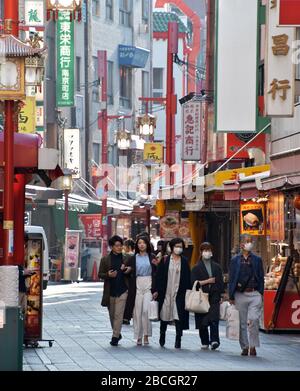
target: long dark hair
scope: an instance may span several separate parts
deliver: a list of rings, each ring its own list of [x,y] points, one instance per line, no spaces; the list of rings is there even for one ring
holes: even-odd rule
[[[139,254],[140,252],[139,248],[138,247],[138,243],[141,239],[142,240],[146,243],[147,248],[146,251],[148,254],[150,256],[152,252],[151,247],[151,246],[150,242],[148,238],[144,236],[139,237],[136,241],[135,248],[135,254]]]

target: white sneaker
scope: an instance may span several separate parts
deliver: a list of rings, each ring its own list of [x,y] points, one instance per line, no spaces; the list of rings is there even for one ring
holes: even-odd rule
[[[212,342],[211,347],[212,350],[216,350],[219,346],[220,344],[219,343],[215,341],[216,342]]]
[[[204,350],[208,350],[209,349],[209,345],[202,345],[201,349]]]

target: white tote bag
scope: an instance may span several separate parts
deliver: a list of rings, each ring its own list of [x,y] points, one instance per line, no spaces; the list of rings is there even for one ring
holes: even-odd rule
[[[196,313],[208,313],[210,306],[209,301],[208,294],[203,292],[201,287],[197,292],[196,287],[199,281],[195,281],[192,290],[188,290],[186,291],[185,302],[185,310]]]
[[[159,305],[158,301],[152,300],[151,302],[150,300],[148,311],[148,319],[151,321],[158,321],[159,319]]]
[[[231,340],[239,340],[240,327],[239,316],[239,312],[234,305],[230,305],[227,309],[226,314],[226,337]]]
[[[231,304],[227,301],[223,301],[220,305],[220,320],[226,320],[227,318],[227,310],[230,305]]]

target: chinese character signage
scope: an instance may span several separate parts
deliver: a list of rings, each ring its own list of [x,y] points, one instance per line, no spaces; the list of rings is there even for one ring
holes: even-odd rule
[[[58,107],[74,106],[74,22],[70,20],[70,11],[59,11],[57,26],[57,78],[56,91],[57,89],[56,103]]]
[[[201,101],[192,101],[184,104],[183,106],[182,143],[182,160],[189,161],[199,161],[201,158],[201,116],[202,118]]]
[[[101,238],[102,234],[102,215],[100,214],[83,214],[79,215],[79,223],[80,227],[83,231],[83,237],[86,239],[97,239]]]
[[[265,235],[265,208],[264,204],[252,202],[241,202],[240,207],[240,220],[241,234],[247,234],[259,236],[260,235]]]
[[[215,102],[215,130],[218,132],[256,132],[257,128],[257,94],[258,42],[258,1],[252,0],[237,0],[233,1],[223,0],[218,0],[217,4],[216,67],[215,83],[216,87]]]
[[[144,146],[144,155],[143,159],[145,164],[159,164],[163,162],[163,144],[157,143],[145,143]]]
[[[25,0],[25,22],[26,26],[36,26],[34,27],[40,26],[44,26],[44,0],[37,0],[31,1]]]
[[[26,101],[23,101],[24,104],[19,113],[18,120],[18,129],[20,133],[35,133],[36,129],[36,101],[34,97],[26,97]]]
[[[278,16],[279,26],[288,26],[293,27],[300,26],[300,0],[277,0],[274,2],[278,4],[277,9],[278,7]]]
[[[278,2],[268,1],[267,6],[266,31],[265,77],[265,115],[270,116],[291,117],[294,113],[295,66],[292,60],[293,51],[292,46],[295,36],[295,28],[277,27],[277,14]]]
[[[73,176],[78,178],[80,175],[80,133],[79,129],[64,129],[64,153],[65,167],[73,171],[74,175]]]

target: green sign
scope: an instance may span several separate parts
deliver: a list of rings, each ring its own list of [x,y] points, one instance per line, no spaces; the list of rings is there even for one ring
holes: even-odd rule
[[[56,103],[57,107],[74,106],[74,22],[70,20],[70,11],[59,11],[57,26],[57,73],[56,96]]]

